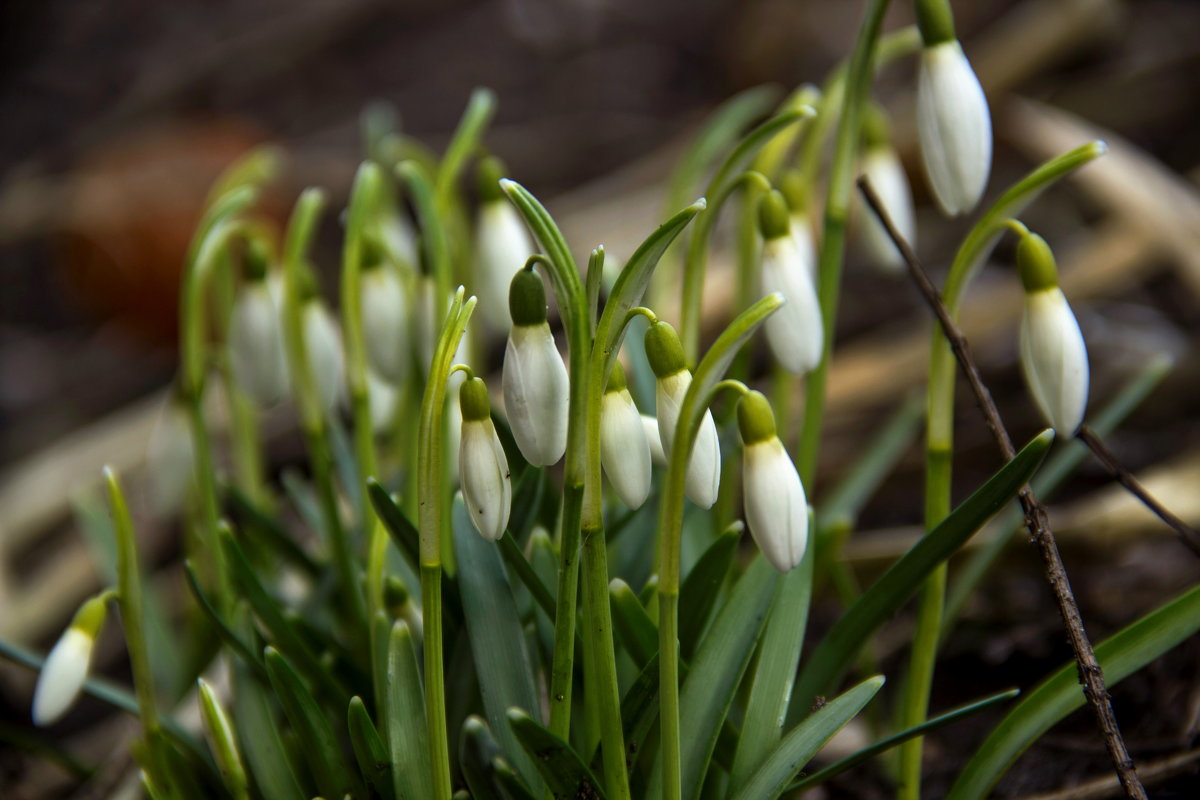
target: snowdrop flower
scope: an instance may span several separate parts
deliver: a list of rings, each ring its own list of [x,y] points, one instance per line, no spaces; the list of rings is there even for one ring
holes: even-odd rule
[[[478,299],[478,311],[489,325],[496,330],[505,330],[512,324],[506,299],[511,281],[534,252],[532,240],[519,213],[506,198],[498,184],[504,173],[503,165],[494,157],[482,160],[479,169],[479,182],[482,201],[475,236],[475,294]]]
[[[394,267],[387,263],[375,262],[362,271],[360,289],[362,322],[365,348],[368,364],[382,378],[395,385],[402,383],[407,375],[411,356],[408,323],[408,304],[403,282]]]
[[[264,277],[250,279],[239,291],[231,312],[228,333],[228,349],[231,369],[235,382],[261,406],[271,406],[280,401],[288,392],[288,379],[282,327],[279,311]]]
[[[61,636],[46,658],[37,681],[32,706],[32,718],[35,725],[42,727],[52,724],[67,712],[80,694],[88,672],[96,638],[105,620],[107,599],[112,595],[106,592],[88,600],[80,607],[67,630]]]
[[[667,465],[667,459],[663,447],[658,421],[656,417],[644,414],[640,415],[646,440],[648,444],[653,465],[665,469]]]
[[[646,436],[641,417],[627,388],[623,369],[618,361],[614,366],[601,402],[600,438],[602,467],[620,500],[631,509],[639,508],[648,497],[651,481],[651,448]],[[654,436],[658,438],[657,429]]]
[[[788,231],[794,242],[798,259],[803,265],[811,281],[816,282],[818,254],[812,219],[809,213],[810,193],[799,169],[792,169],[785,172],[780,182],[780,190],[786,199],[789,212]]]
[[[780,572],[787,572],[799,563],[807,546],[809,517],[806,497],[802,483],[791,459],[777,436],[773,412],[766,398],[760,392],[752,391],[742,397],[737,406],[738,427],[743,441],[743,474],[744,512],[752,536],[769,563]]]
[[[864,151],[861,157],[860,169],[869,181],[896,228],[906,241],[915,247],[916,233],[911,189],[902,164],[891,144],[886,115],[881,109],[871,106],[868,111],[864,125]],[[859,229],[865,249],[875,263],[888,271],[900,272],[904,264],[901,253],[891,240],[884,226],[870,209],[861,203],[861,222]]]
[[[545,292],[541,277],[533,268],[518,270],[511,282],[510,307],[513,323],[508,340],[504,359],[502,385],[506,411],[514,438],[522,454],[532,466],[546,466],[556,463],[565,453],[568,422],[568,374],[547,322]]]
[[[496,541],[503,535],[509,520],[512,495],[510,474],[506,457],[490,417],[490,405],[486,386],[480,377],[470,377],[462,384],[459,395],[462,418],[461,441],[459,455],[459,474],[464,500],[475,528],[487,541]]]
[[[310,366],[321,409],[327,414],[331,413],[337,404],[343,392],[344,358],[339,328],[326,306],[317,298],[310,298],[305,302],[301,312],[301,324]]]
[[[1053,255],[1045,240],[1025,230],[1017,249],[1018,270],[1025,289],[1025,303],[1019,338],[1020,361],[1027,385],[1045,420],[1061,435],[1072,435],[1083,421],[1089,388],[1089,371],[1086,347],[1078,324],[1058,284]]]
[[[645,334],[646,355],[656,376],[656,410],[658,425],[665,456],[669,458],[673,447],[677,424],[684,397],[692,380],[692,373],[686,369],[681,342],[674,328],[662,321],[654,321]],[[720,477],[720,452],[717,432],[710,411],[705,410],[692,450],[685,481],[685,493],[692,502],[704,509],[711,508],[717,499]]]
[[[762,262],[761,289],[764,295],[779,291],[786,299],[786,304],[768,318],[764,324],[767,341],[776,360],[787,370],[795,374],[804,374],[816,367],[822,357],[824,336],[821,312],[809,266],[790,233],[787,205],[782,195],[776,190],[762,197],[759,207],[760,228],[764,238]]]
[[[990,170],[992,153],[992,135],[988,104],[982,88],[957,39],[953,38],[932,42],[926,37],[918,71],[917,114],[920,148],[926,173],[938,204],[946,215],[955,216],[972,211],[985,189]]]
[[[165,515],[173,512],[181,506],[194,476],[194,451],[189,422],[185,410],[177,398],[171,398],[163,407],[151,433],[147,448],[146,460],[151,503],[156,512]]]
[[[384,215],[378,221],[378,234],[386,251],[391,259],[408,268],[415,269],[419,259],[417,235],[413,225],[404,213],[392,212]]]
[[[372,432],[378,435],[386,432],[395,419],[400,400],[400,390],[380,377],[373,370],[368,369],[366,373],[366,380]]]

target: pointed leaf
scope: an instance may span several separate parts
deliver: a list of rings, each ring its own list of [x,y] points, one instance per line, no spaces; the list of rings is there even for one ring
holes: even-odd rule
[[[680,658],[685,661],[690,659],[710,616],[735,557],[743,526],[739,521],[725,531],[708,547],[688,573],[680,588],[679,635]]]
[[[394,782],[394,792],[397,800],[419,800],[433,796],[424,697],[416,653],[410,630],[405,622],[397,620],[392,627],[389,639],[387,678],[385,729]]]
[[[536,764],[555,800],[574,800],[578,798],[594,798],[601,800],[605,797],[600,785],[579,756],[568,744],[531,718],[520,709],[514,708],[508,711],[508,720],[517,738]]]
[[[356,696],[350,700],[347,715],[347,722],[352,748],[361,773],[369,786],[373,796],[390,800],[394,799],[393,778],[393,768],[387,749],[362,700]]]
[[[614,578],[610,583],[609,590],[614,628],[617,638],[632,658],[636,666],[643,667],[657,651],[657,627],[629,586],[622,579]]]

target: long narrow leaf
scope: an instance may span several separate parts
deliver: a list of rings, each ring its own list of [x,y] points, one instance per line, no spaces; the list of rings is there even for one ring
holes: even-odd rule
[[[372,791],[372,795],[387,800],[391,800],[395,797],[393,787],[393,765],[388,756],[388,751],[361,698],[356,696],[351,700],[347,714],[347,725],[353,750],[361,773]]]
[[[680,658],[685,662],[691,658],[707,623],[733,562],[741,536],[742,525],[739,521],[722,533],[701,556],[689,571],[680,588],[679,635]]]
[[[610,583],[609,590],[614,628],[617,638],[639,668],[644,667],[657,651],[657,627],[630,587],[622,579],[614,578]]]
[[[509,710],[507,717],[515,735],[537,766],[549,789],[556,800],[574,800],[578,798],[592,798],[602,800],[605,796],[599,783],[571,746],[531,718],[523,710],[515,708]]]
[[[398,620],[392,627],[388,642],[388,651],[385,732],[391,766],[395,797],[399,800],[418,800],[432,796],[431,775],[424,696],[412,636],[406,623]]]

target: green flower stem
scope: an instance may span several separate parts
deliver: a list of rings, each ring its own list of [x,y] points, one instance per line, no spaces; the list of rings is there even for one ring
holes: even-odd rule
[[[467,106],[437,170],[435,190],[439,212],[446,218],[451,212],[456,194],[457,181],[468,159],[479,147],[483,134],[495,112],[496,96],[490,89],[480,87],[473,91]]]
[[[929,47],[956,39],[955,29],[952,11],[948,0],[916,0],[915,5],[917,22],[924,45]]]
[[[449,748],[445,704],[445,685],[443,655],[443,615],[441,591],[443,542],[449,538],[448,517],[444,512],[445,484],[443,450],[443,415],[447,383],[453,358],[475,305],[475,298],[463,299],[464,291],[461,286],[454,296],[439,335],[422,399],[418,438],[418,516],[420,571],[424,633],[425,714],[428,731],[430,765],[435,800],[446,800],[451,796]]]
[[[818,296],[824,328],[824,351],[819,366],[808,376],[801,439],[797,455],[797,467],[803,483],[811,489],[814,485],[825,399],[825,390],[834,336],[842,267],[844,256],[846,224],[863,112],[868,101],[875,49],[888,0],[870,0],[849,64],[833,160],[828,185],[818,270]]]
[[[699,215],[688,242],[682,286],[679,333],[687,361],[695,364],[698,357],[701,308],[709,240],[721,207],[739,181],[733,177],[770,140],[790,127],[815,115],[815,111],[807,106],[801,109],[786,112],[770,118],[746,135],[733,150],[712,177],[705,192],[710,203]]]
[[[1102,142],[1088,143],[1042,165],[1004,193],[973,227],[957,252],[948,273],[942,295],[951,317],[957,320],[965,290],[1008,225],[1011,217],[1020,213],[1046,187],[1102,154],[1106,149]],[[932,333],[927,405],[925,528],[932,531],[949,513],[951,502],[953,447],[954,396],[956,364],[950,345],[938,325]],[[946,568],[944,563],[929,575],[920,592],[916,630],[897,723],[900,728],[911,728],[925,721],[942,625],[946,593]],[[923,739],[917,736],[900,746],[900,797],[904,800],[919,798]]]
[[[440,211],[432,177],[427,169],[415,161],[405,161],[396,166],[396,174],[410,194],[422,232],[421,240],[425,255],[425,262],[435,281],[435,302],[447,302],[452,290],[452,265],[445,221]]]
[[[686,471],[703,416],[720,386],[720,381],[738,351],[767,317],[783,304],[784,298],[776,292],[763,298],[734,319],[714,343],[699,364],[682,402],[661,496],[658,559],[660,716],[662,760],[662,800],[681,800],[679,705],[678,603],[680,587],[680,556]]]

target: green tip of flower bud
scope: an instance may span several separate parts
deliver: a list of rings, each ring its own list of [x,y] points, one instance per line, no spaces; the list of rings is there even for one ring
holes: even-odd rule
[[[606,388],[606,393],[624,390],[627,388],[627,383],[625,373],[623,368],[619,361],[615,361],[611,372],[610,372]]]
[[[773,190],[760,198],[758,208],[759,226],[764,240],[771,240],[776,239],[789,235],[789,211],[788,204],[783,194],[777,190]]]
[[[644,342],[646,354],[651,367],[658,378],[665,378],[675,374],[686,368],[686,361],[678,334],[670,324],[659,320],[651,324],[646,333]]]
[[[1027,293],[1058,287],[1056,263],[1052,252],[1046,241],[1040,236],[1031,232],[1025,232],[1021,237],[1017,250],[1017,265],[1021,280]]]
[[[481,201],[485,203],[503,199],[505,195],[499,183],[505,176],[506,169],[504,163],[499,159],[493,156],[487,156],[479,162],[477,174],[478,185]]]
[[[463,421],[480,421],[490,418],[490,404],[486,385],[482,379],[477,377],[473,377],[463,382],[460,388],[460,405]]]
[[[518,271],[510,284],[509,301],[510,314],[514,325],[521,326],[533,326],[545,323],[547,319],[546,295],[542,279],[535,269],[527,268]]]
[[[91,638],[95,640],[106,618],[107,609],[106,604],[110,595],[106,592],[89,599],[82,604],[72,620],[70,627],[81,631]]]
[[[250,238],[245,251],[244,268],[244,275],[248,281],[260,281],[265,279],[270,266],[271,254],[270,244],[262,238],[256,236]]]
[[[393,616],[400,616],[401,611],[408,602],[410,597],[408,590],[402,581],[394,575],[390,575],[385,578],[383,589],[383,598],[385,606]]]
[[[316,278],[311,266],[304,263],[298,273],[298,278],[296,286],[297,290],[297,297],[302,305],[317,299],[318,295],[318,288]]]
[[[383,265],[387,258],[387,248],[381,237],[375,234],[367,233],[362,238],[361,263],[364,270],[375,268]]]
[[[889,145],[891,139],[890,124],[885,110],[878,103],[871,103],[868,107],[863,123],[862,141],[864,149]]]
[[[772,439],[777,436],[774,414],[769,402],[761,392],[751,391],[740,397],[737,408],[737,414],[739,430],[744,443],[748,445]]]
[[[793,168],[785,171],[780,180],[780,189],[787,201],[788,207],[793,214],[803,213],[807,210],[810,199],[810,192],[801,171]]]

